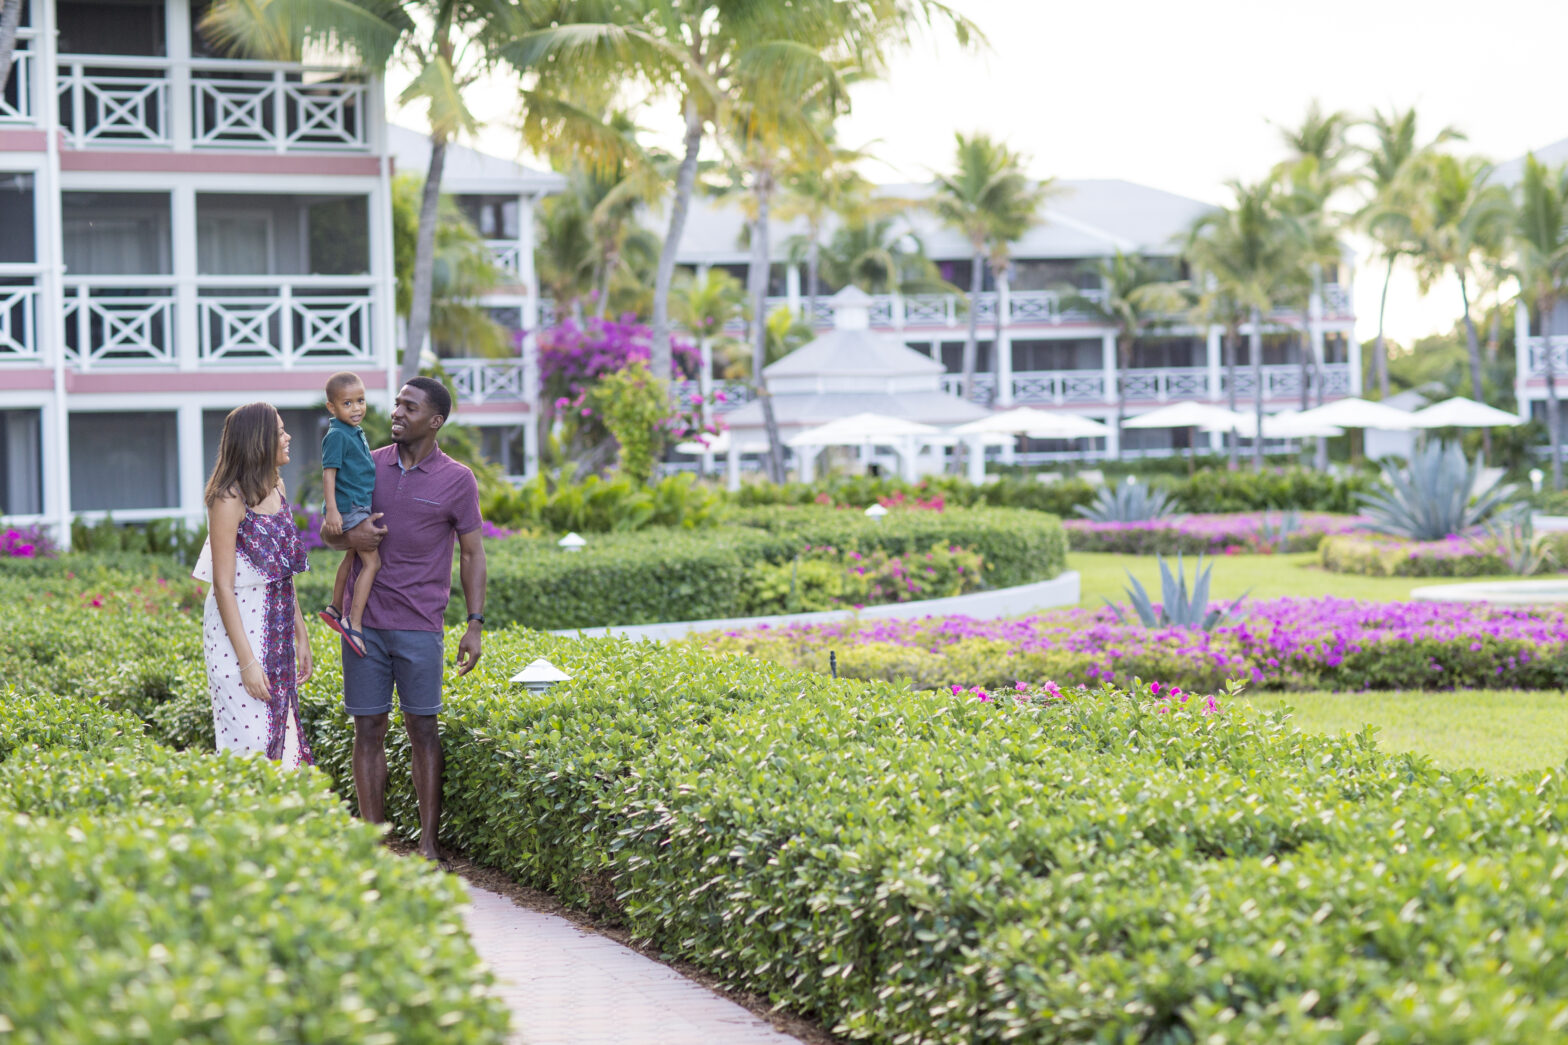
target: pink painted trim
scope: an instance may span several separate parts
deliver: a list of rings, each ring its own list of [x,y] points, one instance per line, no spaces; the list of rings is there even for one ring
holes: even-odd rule
[[[493,401],[480,404],[467,403],[459,400],[453,412],[460,417],[467,415],[506,414],[527,414],[531,412],[529,404],[522,402]]]
[[[92,372],[66,371],[66,390],[78,394],[149,394],[191,392],[242,392],[263,398],[270,392],[324,390],[326,378],[339,368],[314,370],[155,372]],[[380,390],[386,387],[384,370],[365,369],[358,371],[368,389]]]
[[[13,369],[7,367],[0,370],[0,386],[7,390],[24,391],[49,390],[53,388],[53,373],[51,369],[43,368]]]
[[[61,151],[61,169],[69,171],[164,172],[255,174],[299,174],[341,176],[375,176],[379,174],[379,159],[374,156],[279,155],[268,153],[212,152],[191,153],[84,150],[65,150]]]
[[[47,135],[46,131],[17,128],[13,129],[0,129],[0,152],[42,152],[47,150]]]

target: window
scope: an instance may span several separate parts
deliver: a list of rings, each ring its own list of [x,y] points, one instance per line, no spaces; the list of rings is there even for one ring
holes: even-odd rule
[[[962,360],[964,342],[944,342],[941,346],[941,360],[949,373],[961,374],[963,369]],[[987,340],[977,341],[975,373],[990,373],[992,368],[991,357],[991,342]]]
[[[520,234],[519,209],[518,199],[514,196],[464,195],[455,198],[459,207],[482,238],[516,240]]]
[[[0,515],[37,515],[43,513],[42,492],[41,426],[39,410],[0,411]]]
[[[65,261],[68,274],[156,275],[171,273],[170,220],[170,196],[165,193],[115,193],[65,192],[61,194]]]
[[[316,275],[351,275],[368,274],[370,270],[368,238],[368,198],[360,196],[315,203],[309,207],[308,227],[309,245],[309,272]]]
[[[1095,289],[1100,286],[1094,259],[1015,259],[1011,264],[1010,289],[1021,291],[1059,291],[1064,288]]]
[[[1013,368],[1015,372],[1070,370],[1098,370],[1102,365],[1102,344],[1100,339],[1072,339],[1068,340],[1014,340],[1013,345]]]
[[[174,508],[179,505],[176,429],[176,415],[171,412],[113,412],[72,414],[69,421],[69,440],[72,508],[79,511],[154,508]]]
[[[36,261],[35,215],[34,204],[34,176],[29,173],[12,173],[0,172],[0,229],[5,231],[0,237],[0,264],[30,264]]]
[[[320,443],[329,419],[324,407],[320,410],[303,409],[285,409],[278,411],[291,438],[291,462],[280,471],[291,503],[303,509],[317,510],[321,509]],[[203,411],[204,475],[210,475],[215,465],[224,422],[230,411],[220,409]]]
[[[64,55],[87,54],[150,56],[166,56],[164,4],[158,0],[61,0],[57,8],[59,52]]]
[[[1206,366],[1206,343],[1196,338],[1145,338],[1140,339],[1132,351],[1132,368],[1179,368]]]
[[[205,275],[261,275],[273,273],[276,269],[272,221],[267,213],[221,212],[206,212],[198,205],[197,236],[198,271]]]

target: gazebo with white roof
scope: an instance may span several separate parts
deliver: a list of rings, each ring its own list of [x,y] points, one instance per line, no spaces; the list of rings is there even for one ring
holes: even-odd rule
[[[943,364],[905,346],[897,337],[870,329],[870,296],[851,285],[833,296],[835,327],[763,370],[781,437],[787,445],[794,436],[828,422],[859,414],[876,414],[942,427],[957,425],[987,416],[990,411],[942,390]],[[729,488],[738,488],[741,446],[766,441],[761,402],[753,401],[725,416],[726,425],[734,434],[727,456]],[[916,457],[922,444],[931,445],[924,437],[902,437],[862,445],[890,445],[899,452],[903,474],[910,479],[917,475]],[[798,467],[802,481],[811,481],[819,448],[796,447]],[[981,437],[970,438],[971,463],[983,466]]]

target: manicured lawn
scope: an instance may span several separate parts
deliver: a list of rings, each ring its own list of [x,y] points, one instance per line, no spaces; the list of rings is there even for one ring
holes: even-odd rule
[[[1481,769],[1498,775],[1560,767],[1568,757],[1568,695],[1559,692],[1470,690],[1454,692],[1298,693],[1248,693],[1244,699],[1259,710],[1294,709],[1294,721],[1303,731],[1321,733],[1358,732],[1365,724],[1377,727],[1379,748],[1391,751],[1411,751],[1428,755],[1441,767]]]
[[[1243,555],[1204,557],[1205,564],[1214,563],[1210,597],[1232,599],[1251,589],[1250,598],[1330,596],[1384,601],[1407,600],[1412,589],[1423,586],[1481,580],[1486,578],[1386,578],[1326,572],[1317,566],[1317,553],[1273,555]],[[1127,570],[1131,570],[1154,599],[1159,601],[1160,573],[1155,556],[1071,552],[1068,558],[1068,568],[1080,571],[1082,579],[1081,605],[1101,607],[1103,596],[1114,602],[1126,602]],[[1183,557],[1190,583],[1197,557]],[[1168,560],[1174,570],[1174,558]]]

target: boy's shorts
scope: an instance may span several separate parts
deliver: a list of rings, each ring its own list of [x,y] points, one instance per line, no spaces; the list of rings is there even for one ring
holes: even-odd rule
[[[367,505],[357,505],[341,513],[342,517],[342,532],[347,533],[363,522],[367,520],[372,513],[372,509]]]

